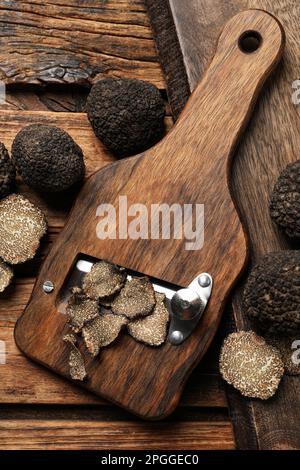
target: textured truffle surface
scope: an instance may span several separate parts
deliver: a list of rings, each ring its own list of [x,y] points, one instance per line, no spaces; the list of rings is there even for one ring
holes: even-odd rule
[[[88,350],[94,357],[98,355],[100,348],[107,346],[116,340],[123,326],[127,323],[127,319],[123,316],[115,315],[111,313],[103,313],[83,328],[82,333],[83,338],[86,346]]]
[[[296,332],[300,332],[300,252],[295,250],[287,250],[276,253],[271,253],[263,257],[260,263],[254,267],[249,276],[244,290],[243,299],[243,304],[245,312],[263,332],[268,333],[292,334]]]
[[[220,371],[222,376],[228,383],[232,385],[245,396],[254,398],[267,399],[274,395],[277,389],[284,372],[284,367],[278,350],[272,346],[266,343],[264,339],[252,331],[241,331],[239,332],[230,334],[225,340],[222,347],[220,357]]]
[[[270,205],[270,213],[272,218],[285,232],[291,238],[300,238],[300,160],[295,162],[288,165],[280,175],[274,187],[271,198]]]
[[[0,259],[0,293],[4,291],[8,286],[11,282],[13,277],[13,272],[12,268],[5,263]]]
[[[165,341],[167,333],[167,327],[169,320],[169,313],[164,301],[166,296],[163,294],[155,293],[156,300],[156,304],[154,309],[152,313],[146,317],[139,319],[131,321],[127,326],[129,334],[135,339],[144,343],[151,346],[157,346],[161,345]]]
[[[10,194],[14,188],[15,184],[15,179],[16,175],[14,166],[10,158],[7,150],[4,145],[5,144],[0,143],[0,199]]]
[[[87,113],[92,126],[96,135],[112,153],[119,157],[123,157],[133,155],[143,151],[157,142],[164,135],[164,121],[165,107],[159,91],[154,85],[137,79],[125,79],[107,78],[96,83],[92,88],[87,100]]]
[[[120,291],[124,284],[126,279],[126,273],[124,268],[120,268],[108,262],[104,261],[99,262],[94,264],[90,272],[86,274],[83,280],[83,289],[87,296],[91,298],[96,300],[101,299],[106,299]]]
[[[83,381],[87,376],[85,367],[84,360],[79,350],[76,345],[77,339],[75,335],[71,334],[66,334],[63,339],[67,343],[70,345],[69,362],[68,360],[70,371],[70,377],[74,380]]]
[[[74,141],[69,134],[59,128],[41,124],[34,124],[23,128],[17,135],[14,140],[12,148],[12,157],[18,171],[26,184],[37,190],[45,192],[59,192],[68,189],[84,177],[85,168],[82,150]]]
[[[151,281],[146,277],[136,277],[131,280],[126,282],[125,286],[120,293],[112,303],[111,307],[113,312],[118,315],[125,315],[127,318],[132,319],[149,315],[152,312],[156,302],[154,290]]]
[[[46,219],[42,211],[23,196],[15,194],[11,194],[0,201],[0,256],[6,263],[15,264],[21,263],[33,258],[39,246],[40,240],[46,232],[47,228]]]
[[[69,324],[73,331],[76,333],[80,332],[85,324],[89,322],[99,316],[99,310],[97,301],[86,298],[84,294],[81,293],[80,289],[74,289],[72,295],[69,300],[66,310],[67,315],[70,317]]]

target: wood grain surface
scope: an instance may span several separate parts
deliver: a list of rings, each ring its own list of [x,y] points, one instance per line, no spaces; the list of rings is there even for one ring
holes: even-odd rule
[[[69,409],[65,407],[54,414],[51,409],[39,407],[39,411],[29,407],[10,410],[0,411],[0,429],[1,449],[39,449],[84,450],[89,449],[93,450],[132,449],[153,449],[157,450],[182,449],[200,450],[215,449],[232,449],[233,444],[231,425],[227,418],[226,413],[206,413],[198,414],[194,411],[190,413],[178,414],[176,420],[170,420],[158,423],[152,422],[145,423],[140,420],[129,420],[128,416],[121,411],[117,413],[107,412],[100,408],[91,408],[88,413],[87,408]]]
[[[0,5],[0,79],[9,84],[69,84],[88,85],[97,79],[110,76],[143,78],[164,89],[164,82],[157,58],[154,44],[143,0],[112,0],[106,1],[84,0],[56,0],[49,2],[42,2],[38,0],[7,0]]]
[[[187,100],[186,85],[193,90],[211,58],[220,25],[235,12],[248,8],[263,8],[278,16],[282,22],[287,34],[287,44],[283,62],[264,93],[254,114],[254,118],[241,144],[233,166],[232,182],[235,199],[249,231],[252,262],[257,261],[264,253],[290,247],[288,241],[271,222],[268,211],[270,193],[279,174],[286,164],[299,158],[300,131],[297,123],[299,119],[299,108],[292,103],[292,82],[299,78],[300,58],[298,53],[300,44],[299,27],[300,4],[292,0],[238,0],[234,1],[216,0],[208,2],[204,0],[191,0],[187,10],[179,0],[168,0],[165,4],[173,19],[177,33],[177,52],[180,57],[179,66],[183,61],[188,79],[183,87],[177,82],[177,94],[182,93],[181,101]],[[229,395],[237,445],[240,448],[277,449],[300,449],[299,378],[285,378],[284,383],[276,397],[268,403],[262,403],[241,398],[239,394],[230,389]],[[242,285],[236,291],[233,299],[234,311],[238,329],[249,328],[241,307]],[[161,61],[169,61],[164,43],[158,44]],[[168,81],[177,76],[169,70]],[[177,114],[181,109],[175,106],[172,113]],[[154,30],[156,25],[153,14]],[[153,7],[153,2],[146,0]]]
[[[279,23],[268,13],[253,10],[237,15],[227,23],[220,37],[214,59],[175,126],[161,142],[144,154],[109,165],[88,179],[76,201],[67,224],[44,263],[29,304],[16,325],[15,338],[20,349],[30,357],[65,377],[69,378],[68,347],[62,341],[67,319],[56,311],[63,287],[74,263],[80,253],[100,259],[106,259],[120,265],[179,286],[186,286],[202,271],[210,272],[214,280],[213,295],[196,331],[179,347],[166,343],[158,348],[150,348],[124,335],[111,347],[103,349],[98,360],[86,357],[87,382],[83,386],[144,418],[158,419],[165,417],[175,409],[187,377],[206,351],[218,327],[225,300],[245,264],[246,258],[246,246],[243,230],[230,196],[227,177],[233,152],[239,137],[247,122],[261,87],[281,57],[284,44],[284,35]],[[185,249],[185,240],[101,239],[96,237],[96,212],[100,202],[110,203],[117,207],[119,195],[127,195],[128,205],[139,202],[146,205],[149,214],[153,203],[177,203],[182,200],[191,204],[202,203],[205,208],[205,240],[203,249],[190,252]],[[261,46],[252,54],[243,52],[239,46],[239,38],[252,29],[262,36]],[[46,295],[41,288],[45,279],[50,279],[56,287],[53,295]],[[221,82],[224,93],[215,93]]]

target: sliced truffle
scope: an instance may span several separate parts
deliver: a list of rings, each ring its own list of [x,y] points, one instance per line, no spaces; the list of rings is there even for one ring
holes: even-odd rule
[[[130,319],[148,315],[152,312],[156,302],[154,289],[151,283],[147,277],[136,277],[131,280],[127,281],[120,293],[112,303],[111,307],[113,312],[118,315],[124,315]]]
[[[271,253],[263,257],[259,264],[254,267],[251,272],[246,283],[243,296],[243,304],[245,312],[258,328],[267,333],[278,334],[291,334],[300,331],[300,251],[292,250],[287,250],[276,253]]]
[[[108,303],[109,298],[120,291],[124,284],[126,279],[126,273],[124,268],[120,268],[113,264],[105,261],[101,261],[94,264],[90,272],[85,275],[83,282],[83,289],[88,297],[97,300],[102,299],[104,303]]]
[[[84,295],[80,289],[74,289],[66,307],[66,314],[70,316],[69,324],[73,331],[77,333],[81,331],[84,325],[99,316],[99,307],[97,301],[92,300],[88,298]]]
[[[47,227],[46,219],[41,210],[24,197],[16,194],[13,194],[0,201],[0,257],[6,262],[13,264],[21,263],[33,258],[39,246],[41,237],[46,233]]]
[[[63,339],[66,342],[71,346],[69,357],[70,377],[74,380],[83,381],[87,376],[85,368],[84,360],[79,350],[76,346],[77,340],[76,336],[72,334],[66,334]]]
[[[4,291],[8,286],[11,282],[13,277],[13,271],[11,267],[6,264],[0,259],[0,293]]]
[[[265,400],[274,395],[277,389],[284,372],[284,366],[279,351],[272,346],[266,343],[264,339],[252,331],[241,331],[239,332],[230,334],[224,341],[221,351],[220,360],[220,372],[225,381],[238,390],[242,395],[253,398],[259,398]]]
[[[0,143],[0,199],[7,196],[13,191],[15,184],[15,179],[16,175],[14,166],[10,158],[7,150],[3,143]]]
[[[83,328],[82,333],[83,338],[86,346],[88,350],[94,357],[98,355],[100,348],[107,346],[113,342],[118,336],[123,326],[127,324],[127,320],[124,316],[115,315],[111,313],[103,313],[89,324]]]
[[[169,320],[169,313],[167,308],[165,304],[165,295],[163,294],[156,293],[156,304],[153,313],[144,318],[138,319],[130,322],[127,326],[128,331],[131,336],[137,340],[151,346],[157,346],[161,345],[165,341],[167,333],[167,327]]]
[[[276,337],[268,335],[266,338],[267,342],[278,349],[281,355],[282,360],[284,364],[286,374],[291,375],[300,375],[300,350],[299,337],[284,336]]]
[[[270,215],[277,225],[281,227],[288,236],[292,238],[296,238],[300,237],[300,160],[288,165],[280,175],[275,185],[271,196],[270,207]]]
[[[118,157],[130,156],[141,152],[155,144],[164,135],[164,121],[165,109],[164,102],[158,89],[153,85],[142,80],[132,79],[106,78],[94,84],[88,97],[86,106],[88,117],[96,135],[105,145],[108,149]]]
[[[64,341],[67,343],[69,343],[73,345],[74,346],[78,345],[77,344],[77,336],[73,333],[68,333],[64,335],[63,340]]]
[[[33,124],[22,129],[15,138],[12,147],[12,157],[18,171],[27,185],[39,191],[52,193],[66,190],[83,179],[85,172],[85,168],[82,150],[74,141],[68,133],[59,128],[42,124]]]

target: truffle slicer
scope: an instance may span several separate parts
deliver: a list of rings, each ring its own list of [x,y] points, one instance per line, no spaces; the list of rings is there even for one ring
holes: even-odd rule
[[[27,356],[69,379],[68,355],[69,349],[62,338],[65,331],[66,315],[60,312],[62,294],[78,259],[102,259],[179,288],[186,288],[201,273],[209,273],[213,280],[213,286],[208,304],[194,330],[179,346],[168,341],[158,347],[150,347],[136,341],[127,334],[121,334],[115,343],[103,349],[96,360],[85,354],[85,362],[88,379],[81,385],[144,418],[159,419],[171,413],[177,405],[186,380],[209,346],[217,330],[226,299],[246,263],[247,249],[245,234],[231,196],[230,187],[230,165],[234,149],[249,119],[260,90],[280,59],[284,48],[284,33],[280,23],[271,15],[261,10],[250,10],[238,14],[226,24],[218,42],[216,53],[202,80],[190,98],[175,126],[161,142],[142,154],[106,166],[87,180],[77,199],[64,229],[59,236],[43,265],[28,305],[16,325],[15,338],[19,347]],[[139,203],[145,205],[150,213],[151,204],[204,204],[204,246],[197,250],[186,250],[186,239],[99,239],[96,234],[98,205],[105,203],[118,207],[119,196],[126,196],[128,205]],[[46,291],[42,288],[47,280]]]

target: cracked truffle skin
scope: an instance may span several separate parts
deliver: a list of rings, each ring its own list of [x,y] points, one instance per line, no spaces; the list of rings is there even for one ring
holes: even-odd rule
[[[289,335],[300,331],[300,251],[292,250],[288,250],[275,253],[271,253],[263,257],[260,263],[253,268],[246,283],[243,296],[243,304],[245,312],[257,327],[264,333],[271,334]]]
[[[158,89],[153,85],[144,81],[136,79],[124,79],[108,78],[97,82],[92,88],[87,100],[87,114],[96,135],[113,154],[120,158],[140,153],[153,145],[161,139],[164,133],[164,121],[165,109],[164,102]]]
[[[284,231],[290,238],[300,238],[300,160],[297,161],[292,163],[287,166],[280,175],[274,187],[270,202],[270,214],[272,218]]]
[[[0,199],[5,197],[10,194],[13,190],[15,185],[15,180],[16,174],[15,169],[13,163],[10,158],[7,150],[3,143],[0,143]]]
[[[14,140],[12,148],[12,157],[18,171],[27,185],[39,191],[52,193],[64,191],[83,179],[85,172],[85,168],[82,150],[74,141],[68,133],[57,127],[40,124],[34,124],[23,128],[17,135]]]

